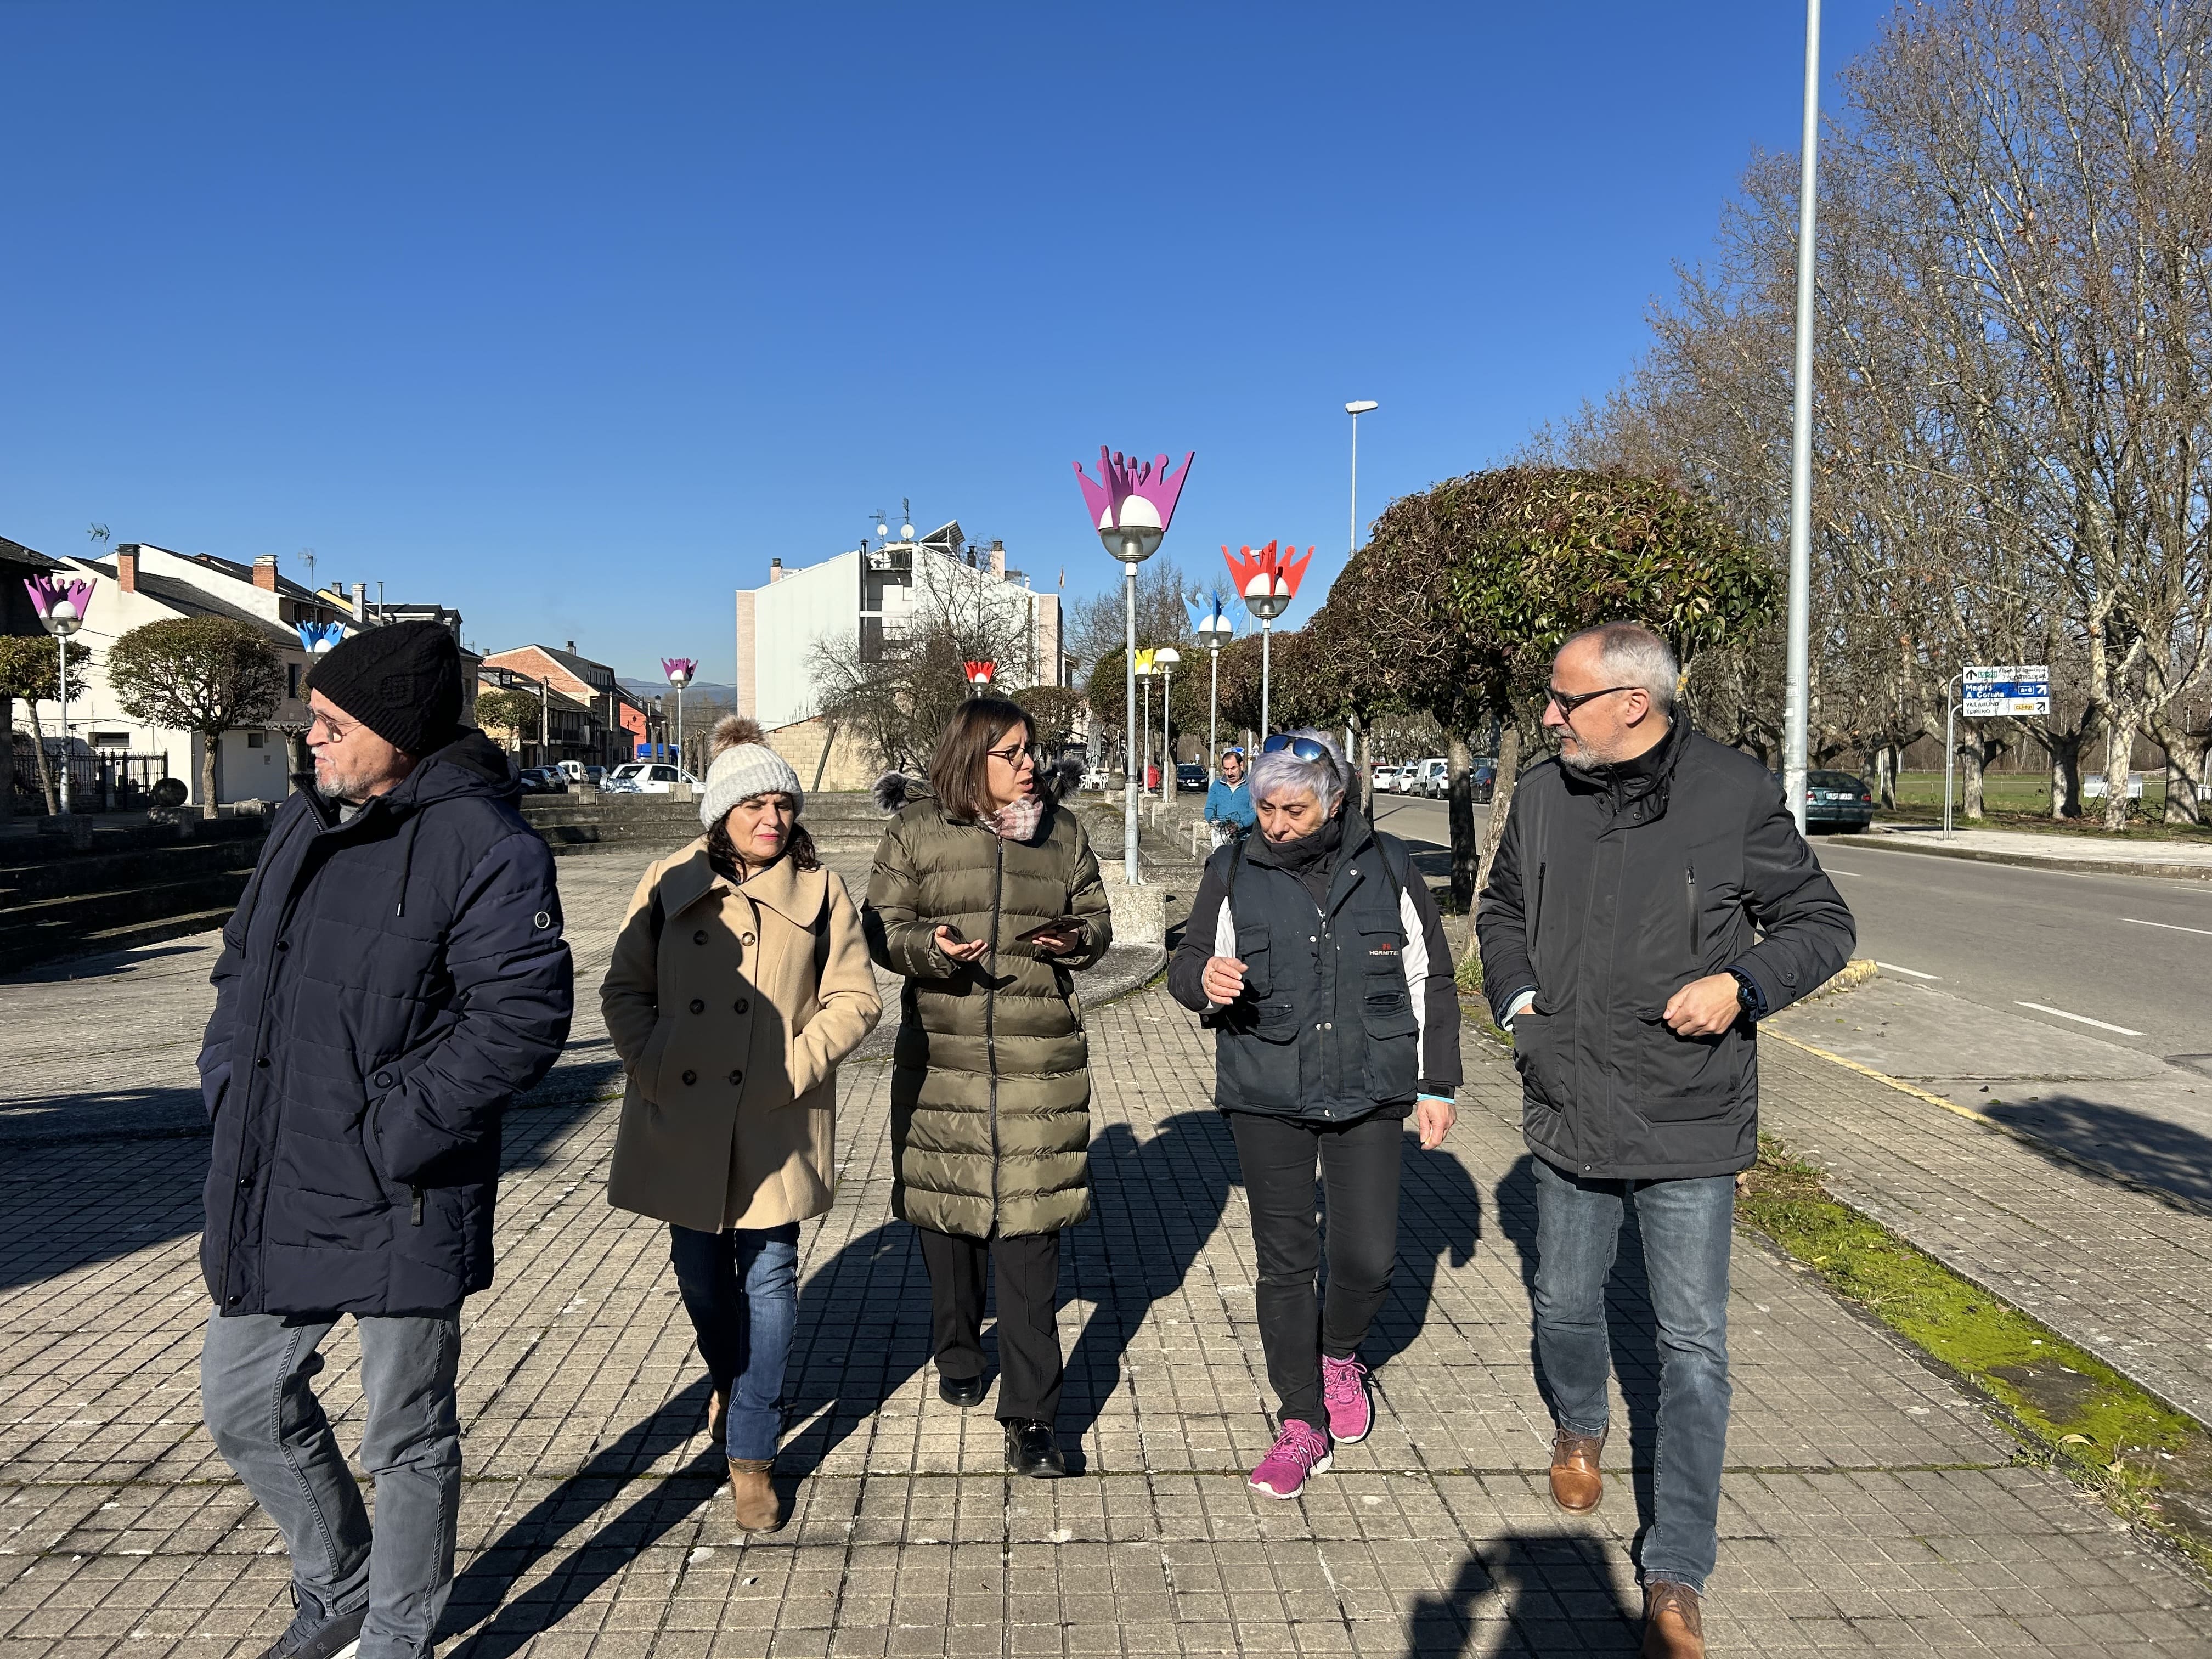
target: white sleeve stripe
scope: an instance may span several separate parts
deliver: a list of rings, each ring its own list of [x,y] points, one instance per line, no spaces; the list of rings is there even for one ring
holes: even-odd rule
[[[1235,959],[1237,953],[1237,930],[1225,892],[1218,910],[1214,938],[1214,955]]]
[[[1428,1013],[1425,982],[1429,971],[1429,949],[1425,933],[1411,893],[1401,888],[1400,915],[1406,942],[1401,953],[1409,995],[1417,1024],[1417,1065],[1421,1066],[1420,1075],[1427,1076],[1425,1063],[1428,1058]]]

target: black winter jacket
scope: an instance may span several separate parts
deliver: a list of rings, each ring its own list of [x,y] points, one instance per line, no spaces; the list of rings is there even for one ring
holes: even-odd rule
[[[1677,725],[1648,757],[1584,775],[1548,759],[1521,776],[1476,920],[1486,994],[1500,1023],[1524,989],[1538,995],[1511,1026],[1524,1091],[1524,1136],[1532,1151],[1569,1172],[1607,1179],[1686,1178],[1732,1173],[1750,1166],[1757,1151],[1756,1040],[1748,1018],[1715,1038],[1680,1038],[1661,1018],[1671,995],[1692,980],[1733,969],[1753,981],[1770,1014],[1812,992],[1844,965],[1856,939],[1852,915],[1793,823],[1775,779],[1753,758]]]
[[[559,1054],[570,1024],[573,980],[549,848],[520,817],[516,770],[503,753],[474,731],[426,758],[404,781],[346,822],[309,789],[281,806],[258,867],[228,924],[213,979],[218,994],[198,1062],[214,1130],[201,1265],[219,1312],[398,1314],[447,1309],[491,1282],[493,1215],[503,1107],[542,1079]]]
[[[1216,850],[1208,860],[1169,976],[1170,993],[1216,1030],[1216,1102],[1221,1109],[1321,1123],[1345,1123],[1381,1112],[1404,1117],[1419,1092],[1450,1099],[1462,1079],[1457,997],[1440,914],[1400,840],[1380,833],[1348,802],[1342,814],[1340,842],[1321,866],[1297,874],[1279,866],[1266,839],[1255,834]],[[1245,994],[1224,1009],[1212,1007],[1202,983],[1206,962],[1217,954],[1246,963]]]

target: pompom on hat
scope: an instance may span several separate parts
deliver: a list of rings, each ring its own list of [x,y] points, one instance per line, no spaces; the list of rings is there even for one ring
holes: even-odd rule
[[[738,802],[772,793],[784,793],[793,799],[794,818],[804,810],[804,794],[797,772],[785,758],[768,744],[765,733],[756,720],[732,714],[717,722],[711,737],[711,760],[699,811],[702,827],[711,830]]]

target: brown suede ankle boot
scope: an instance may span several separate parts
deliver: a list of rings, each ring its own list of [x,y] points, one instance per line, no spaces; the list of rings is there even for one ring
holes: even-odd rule
[[[1551,1493],[1557,1506],[1572,1515],[1586,1515],[1596,1510],[1602,1498],[1603,1480],[1599,1462],[1606,1436],[1587,1436],[1562,1429],[1557,1431],[1552,1457],[1549,1477]]]
[[[1698,1593],[1681,1584],[1669,1581],[1656,1581],[1646,1586],[1646,1625],[1642,1650],[1643,1659],[1703,1659],[1706,1650],[1702,1632],[1700,1601]]]
[[[771,1481],[772,1461],[730,1458],[728,1462],[734,1516],[739,1529],[748,1533],[774,1532],[783,1524],[779,1499]]]

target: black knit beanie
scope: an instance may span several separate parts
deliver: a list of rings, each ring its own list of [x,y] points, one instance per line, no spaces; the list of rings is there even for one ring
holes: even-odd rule
[[[308,678],[309,687],[406,754],[420,758],[456,739],[464,696],[459,649],[450,631],[438,622],[414,621],[369,628],[343,641],[312,666]]]

